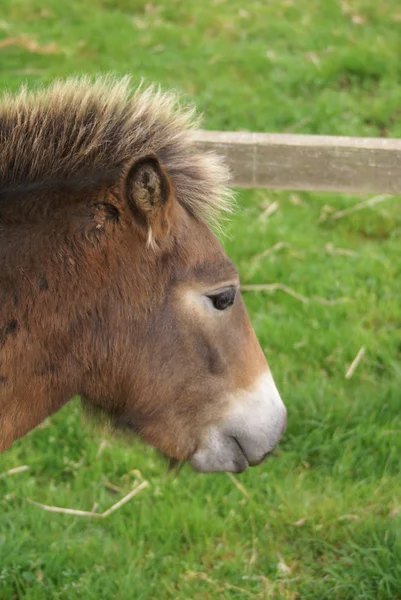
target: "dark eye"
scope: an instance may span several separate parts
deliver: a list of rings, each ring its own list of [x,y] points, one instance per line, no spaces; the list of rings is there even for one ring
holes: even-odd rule
[[[236,288],[228,288],[220,293],[208,296],[213,304],[214,308],[220,311],[224,310],[233,304],[235,299],[236,292]]]

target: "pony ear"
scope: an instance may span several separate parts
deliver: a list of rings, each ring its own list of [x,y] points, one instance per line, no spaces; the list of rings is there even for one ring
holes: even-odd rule
[[[125,179],[125,195],[129,206],[139,226],[145,229],[148,235],[148,240],[154,238],[161,237],[167,233],[169,229],[168,218],[169,207],[173,195],[170,181],[167,174],[159,162],[158,158],[152,154],[136,161],[130,168]]]

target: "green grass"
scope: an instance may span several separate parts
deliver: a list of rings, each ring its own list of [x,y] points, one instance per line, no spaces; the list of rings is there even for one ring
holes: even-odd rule
[[[330,194],[265,192],[239,193],[240,212],[229,224],[225,247],[238,266],[244,283],[282,283],[311,300],[306,304],[282,292],[245,295],[250,314],[289,411],[289,428],[274,458],[237,478],[250,495],[248,500],[226,475],[200,476],[186,467],[177,479],[168,474],[154,450],[116,440],[97,453],[103,436],[83,425],[77,402],[72,404],[0,457],[0,473],[18,465],[30,465],[26,472],[0,479],[0,600],[90,599],[310,599],[369,600],[401,598],[401,332],[401,217],[398,197],[338,220],[319,220],[324,204],[335,211],[359,202],[360,198]],[[0,88],[16,89],[23,80],[34,86],[58,76],[81,72],[127,72],[181,91],[205,112],[205,126],[210,129],[401,137],[401,9],[398,0],[299,1],[180,0],[148,3],[143,0],[2,0],[0,19]],[[132,488],[137,468],[152,485],[105,521],[46,513],[25,499],[90,511],[95,502],[104,511]],[[362,345],[367,350],[352,379],[345,379],[345,372]],[[2,39],[24,37],[37,46],[1,45]],[[269,201],[279,206],[266,221],[261,217]],[[280,242],[286,244],[261,260],[257,255]],[[106,484],[107,480],[122,489],[115,494]]]

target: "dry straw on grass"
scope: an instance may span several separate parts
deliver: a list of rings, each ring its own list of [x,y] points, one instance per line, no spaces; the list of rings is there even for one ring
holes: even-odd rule
[[[362,360],[365,354],[365,348],[366,347],[362,346],[351,364],[346,372],[345,377],[345,379],[350,379],[353,375],[359,364]]]
[[[318,222],[323,222],[329,220],[337,220],[364,209],[370,207],[371,207],[390,199],[394,197],[393,195],[389,194],[381,194],[363,201],[349,208],[333,212],[333,208],[331,206],[325,205],[322,207],[322,211],[320,216]]]
[[[297,292],[291,288],[281,283],[273,283],[271,284],[246,284],[241,286],[241,291],[248,292],[270,292],[281,291],[293,297],[303,303],[306,304],[313,302],[327,306],[332,306],[349,302],[351,301],[349,297],[344,297],[333,299],[328,299],[316,296],[312,298],[308,298]]]
[[[102,519],[106,518],[118,510],[150,485],[148,481],[144,480],[130,492],[108,509],[102,513],[97,513],[93,511],[84,511],[75,509],[52,506],[47,505],[28,499],[27,500],[29,503],[39,507],[48,512],[72,515],[77,516]]]
[[[347,209],[342,210],[334,212],[330,217],[332,219],[337,220],[355,212],[359,211],[367,207],[371,207],[377,204],[392,198],[393,196],[389,194],[381,194],[368,199],[357,204]]]
[[[10,469],[9,470],[5,472],[0,474],[0,479],[17,474],[29,470],[30,467],[27,465],[24,465]]]
[[[243,495],[247,500],[250,500],[251,498],[249,494],[245,488],[237,479],[232,473],[227,472],[228,477],[230,478],[233,483],[237,488]]]
[[[259,292],[263,291],[272,292],[279,290],[295,298],[301,302],[306,304],[309,303],[309,299],[302,295],[298,293],[294,290],[283,284],[279,283],[274,283],[270,284],[256,284],[242,285],[241,288],[242,291],[251,292]]]
[[[48,55],[55,54],[60,54],[61,52],[54,42],[44,45],[39,44],[36,40],[28,36],[24,35],[19,36],[6,38],[0,41],[0,50],[14,46],[21,47],[31,53],[36,54]]]

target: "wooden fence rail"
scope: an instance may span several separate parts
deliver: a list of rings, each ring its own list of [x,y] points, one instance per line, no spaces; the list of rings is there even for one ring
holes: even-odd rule
[[[196,135],[196,143],[201,148],[214,151],[224,156],[232,171],[234,186],[244,188],[259,188],[358,193],[380,193],[401,194],[401,140],[376,138],[360,138],[281,134],[200,131]]]

